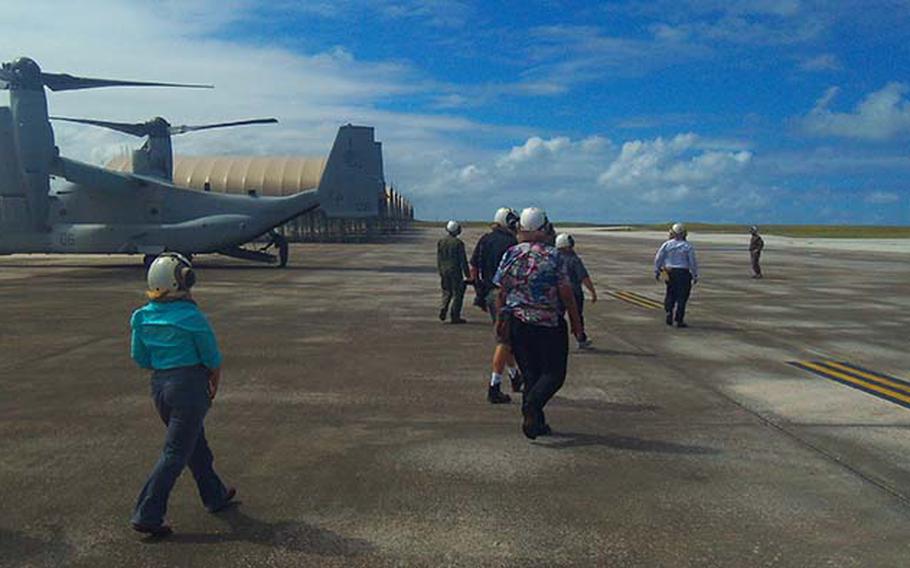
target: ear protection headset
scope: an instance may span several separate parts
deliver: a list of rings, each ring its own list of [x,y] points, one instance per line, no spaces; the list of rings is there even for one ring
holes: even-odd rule
[[[179,290],[188,291],[196,282],[196,275],[189,260],[179,253],[171,252],[164,254],[175,258],[178,262],[174,271],[174,277],[177,283]]]

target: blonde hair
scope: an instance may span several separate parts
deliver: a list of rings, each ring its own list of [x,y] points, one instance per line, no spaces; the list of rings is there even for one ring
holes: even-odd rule
[[[157,290],[147,290],[146,295],[150,301],[169,301],[183,299],[189,297],[190,294],[188,290],[180,290],[176,291],[164,290],[159,291]]]

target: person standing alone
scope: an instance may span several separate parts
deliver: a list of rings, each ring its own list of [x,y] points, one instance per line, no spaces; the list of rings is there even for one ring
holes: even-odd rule
[[[655,256],[654,263],[655,278],[660,279],[661,272],[667,273],[668,277],[664,304],[666,315],[666,324],[671,326],[675,320],[678,329],[688,327],[685,321],[686,305],[690,295],[692,285],[698,281],[698,270],[694,247],[687,240],[687,232],[683,224],[677,223],[672,226],[669,239],[660,246]]]
[[[760,263],[760,259],[764,246],[764,242],[758,231],[758,227],[753,225],[750,229],[751,238],[749,248],[753,277],[758,279],[763,278]]]
[[[439,314],[440,322],[445,320],[451,304],[451,324],[463,324],[467,321],[461,318],[461,313],[465,289],[465,279],[470,276],[464,244],[458,237],[462,229],[458,222],[451,220],[446,225],[447,236],[440,239],[437,244],[437,268],[441,279],[442,299]]]
[[[158,413],[167,428],[164,448],[138,498],[131,520],[133,529],[157,537],[167,536],[173,531],[164,519],[170,492],[183,469],[188,466],[193,474],[201,500],[208,510],[213,513],[223,510],[236,495],[236,490],[225,486],[213,468],[213,456],[206,439],[203,423],[220,384],[222,359],[214,334],[206,318],[197,306],[190,291],[196,279],[189,260],[176,253],[165,253],[153,261],[147,275],[149,303],[134,312],[131,319],[131,356],[141,368],[152,370],[151,393]]]

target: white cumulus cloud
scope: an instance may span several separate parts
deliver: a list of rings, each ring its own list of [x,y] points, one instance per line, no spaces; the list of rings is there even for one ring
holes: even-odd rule
[[[740,184],[740,176],[749,166],[752,160],[752,152],[739,149],[705,147],[705,143],[696,134],[686,133],[667,139],[660,137],[647,141],[637,140],[624,143],[619,154],[598,178],[599,183],[610,192],[632,194],[654,202],[679,200],[688,197],[702,197],[721,194],[726,190],[735,190]]]
[[[840,90],[836,87],[829,88],[803,120],[803,126],[810,133],[816,135],[879,141],[891,139],[904,135],[910,134],[910,101],[905,96],[910,89],[906,83],[891,82],[879,90],[869,94],[850,112],[839,112],[829,109]]]

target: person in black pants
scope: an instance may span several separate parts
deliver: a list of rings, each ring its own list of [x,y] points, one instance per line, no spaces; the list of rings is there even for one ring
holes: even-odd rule
[[[656,254],[654,264],[655,278],[659,280],[662,273],[668,275],[664,305],[666,314],[666,325],[672,325],[675,319],[678,328],[688,327],[685,321],[686,305],[690,295],[692,285],[698,282],[698,268],[694,248],[687,240],[687,231],[681,223],[675,223],[670,231],[670,238],[661,245]]]
[[[693,278],[689,269],[675,268],[668,269],[668,281],[666,285],[666,291],[664,305],[666,316],[667,324],[671,326],[674,318],[678,327],[686,327],[685,320],[686,305],[690,296]],[[675,319],[674,317],[674,306],[675,307]]]
[[[569,278],[565,259],[555,247],[545,244],[549,236],[545,230],[549,223],[544,212],[536,208],[528,208],[521,213],[519,243],[508,250],[501,261],[493,283],[500,288],[497,303],[497,337],[508,338],[524,379],[522,410],[522,432],[529,438],[550,434],[552,430],[546,422],[544,407],[562,386],[566,377],[568,353],[568,333],[563,311],[568,311],[574,336],[579,339],[584,333],[577,309]]]

